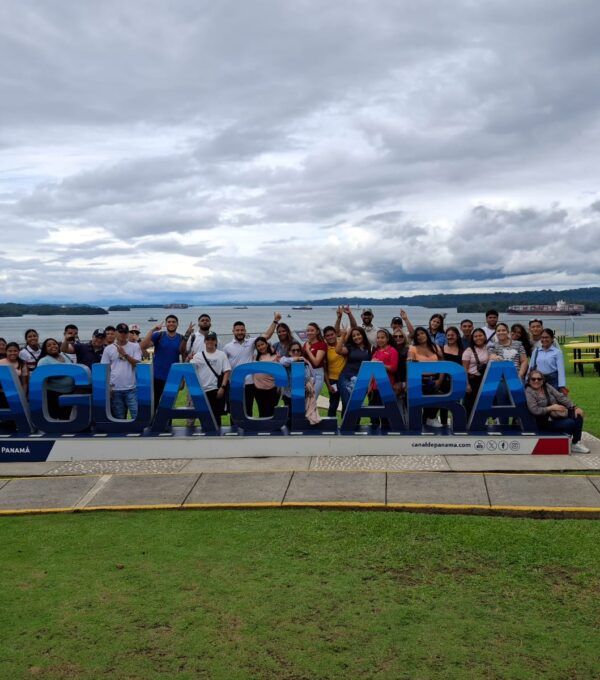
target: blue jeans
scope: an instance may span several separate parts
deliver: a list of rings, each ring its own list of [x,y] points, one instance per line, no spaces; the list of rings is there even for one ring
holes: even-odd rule
[[[113,417],[122,420],[126,419],[128,410],[133,420],[136,419],[138,411],[137,391],[136,387],[128,390],[124,390],[112,391],[111,396],[111,410]]]
[[[568,417],[551,419],[541,425],[540,429],[545,431],[558,432],[571,435],[573,444],[578,443],[581,439],[583,424],[583,419],[579,416],[575,418]]]
[[[341,373],[338,379],[338,386],[342,403],[342,413],[345,413],[347,405],[350,399],[350,397],[357,379],[357,376],[348,376]]]

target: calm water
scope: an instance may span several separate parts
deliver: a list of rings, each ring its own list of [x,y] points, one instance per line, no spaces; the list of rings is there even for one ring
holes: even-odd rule
[[[179,331],[184,332],[190,321],[196,322],[200,313],[208,312],[212,319],[212,328],[218,335],[221,347],[231,336],[231,329],[234,321],[241,320],[245,322],[248,330],[253,335],[261,333],[269,325],[275,311],[281,312],[284,321],[294,330],[303,330],[309,321],[314,321],[321,325],[334,324],[336,317],[334,308],[330,306],[315,307],[311,310],[293,310],[289,307],[258,306],[239,310],[227,305],[210,307],[191,307],[185,310],[172,310],[180,319]],[[170,310],[156,309],[135,309],[128,312],[112,312],[107,315],[91,316],[32,316],[0,318],[0,336],[9,341],[14,340],[22,344],[26,328],[35,328],[43,339],[49,337],[61,338],[66,324],[73,323],[78,326],[80,339],[88,341],[94,329],[123,322],[139,324],[144,335],[154,324],[148,318],[155,318],[162,322]],[[593,332],[600,333],[600,313],[578,317],[543,317],[546,325],[562,335],[575,336]],[[476,326],[485,324],[484,314],[458,314],[455,308],[434,310],[427,308],[406,306],[405,309],[414,325],[426,325],[431,315],[436,311],[447,313],[445,325],[459,325],[460,320],[467,316],[473,320]],[[373,306],[375,325],[388,326],[392,317],[398,315],[398,306]],[[510,324],[519,322],[526,326],[530,317],[501,315],[501,320]],[[360,309],[352,309],[360,324]],[[347,316],[342,322],[347,324]]]

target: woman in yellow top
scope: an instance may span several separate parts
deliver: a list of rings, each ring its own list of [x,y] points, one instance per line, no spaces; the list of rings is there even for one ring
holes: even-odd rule
[[[337,336],[336,329],[332,326],[327,326],[322,330],[327,347],[326,356],[325,379],[329,394],[328,417],[336,417],[337,411],[340,401],[340,393],[338,383],[339,377],[347,361],[346,357],[336,352]]]

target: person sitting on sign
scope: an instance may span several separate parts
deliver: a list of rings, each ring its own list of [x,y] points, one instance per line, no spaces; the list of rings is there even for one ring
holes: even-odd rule
[[[536,419],[538,427],[541,431],[561,432],[572,436],[571,453],[589,453],[590,449],[581,443],[583,424],[584,412],[567,397],[551,385],[547,383],[541,371],[537,369],[532,369],[529,374],[525,391],[528,409]]]
[[[315,389],[314,369],[310,361],[304,356],[304,352],[301,344],[296,341],[292,341],[289,346],[289,352],[288,356],[280,358],[280,363],[287,369],[295,362],[304,362],[304,368],[305,410],[305,415],[308,421],[312,425],[317,425],[321,420],[317,406],[317,395]],[[288,414],[292,413],[291,412],[291,388],[289,385],[282,390],[283,401],[288,408]],[[291,418],[288,416],[288,428],[291,423]]]

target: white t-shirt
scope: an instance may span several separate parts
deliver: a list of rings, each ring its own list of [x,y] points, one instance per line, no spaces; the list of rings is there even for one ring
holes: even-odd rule
[[[191,335],[195,336],[192,344],[192,336],[187,340],[186,347],[186,354],[189,356],[190,353],[195,355],[205,350],[205,335],[201,332],[196,332]]]
[[[218,388],[218,384],[217,377],[209,367],[206,362],[202,350],[195,354],[190,363],[194,364],[202,388],[206,391],[214,390]],[[223,351],[217,349],[212,354],[204,350],[204,354],[210,365],[217,375],[221,375],[223,372],[231,370],[231,366],[227,357]]]
[[[126,359],[121,357],[118,352],[116,344],[106,345],[101,360],[101,364],[110,364],[110,385],[113,390],[118,391],[122,391],[132,389],[136,387],[135,367]],[[126,354],[138,361],[142,361],[142,352],[139,343],[128,341],[123,347]]]
[[[252,338],[246,337],[241,343],[234,339],[224,346],[224,351],[230,363],[232,369],[240,365],[253,362],[255,352],[254,343],[256,338]],[[253,384],[253,378],[251,374],[245,378],[245,384]]]
[[[487,340],[487,346],[489,350],[493,344],[497,342],[496,329],[489,328],[486,323],[483,327],[483,331],[485,332]]]
[[[19,358],[26,363],[29,371],[33,371],[37,365],[37,361],[41,353],[41,347],[35,350],[28,346],[20,350],[19,354]]]

